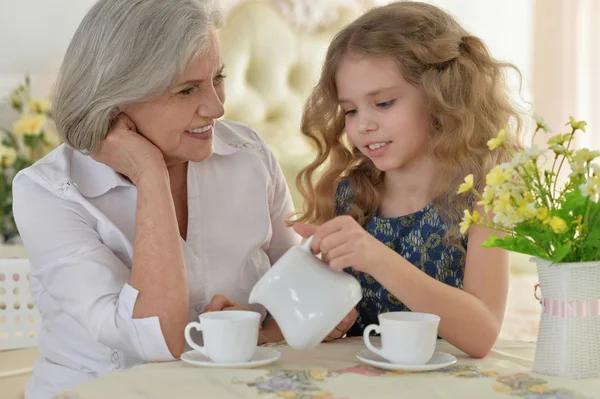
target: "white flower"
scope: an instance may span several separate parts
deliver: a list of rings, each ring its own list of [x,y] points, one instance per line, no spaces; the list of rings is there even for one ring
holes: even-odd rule
[[[586,167],[585,163],[583,163],[576,161],[574,161],[570,163],[570,165],[572,172],[569,177],[576,177],[582,175],[586,173]]]
[[[598,202],[600,191],[599,183],[597,178],[591,178],[586,180],[586,183],[580,185],[581,194],[586,197],[589,197],[593,202]]]

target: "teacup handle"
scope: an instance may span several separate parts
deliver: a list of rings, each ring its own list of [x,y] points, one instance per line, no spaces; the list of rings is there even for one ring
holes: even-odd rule
[[[374,331],[379,334],[380,334],[380,326],[376,324],[373,324],[366,327],[363,334],[363,337],[365,344],[369,350],[383,357],[382,350],[378,348],[377,348],[371,343],[370,338],[370,334],[373,330]]]
[[[202,331],[202,326],[200,323],[196,322],[191,322],[186,326],[185,331],[185,337],[186,341],[190,347],[206,356],[208,356],[208,354],[204,346],[201,346],[195,343],[192,339],[190,335],[190,331],[193,327],[194,328],[199,331]]]

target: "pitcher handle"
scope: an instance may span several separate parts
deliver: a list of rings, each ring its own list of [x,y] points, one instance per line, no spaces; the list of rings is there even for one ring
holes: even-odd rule
[[[313,239],[313,238],[312,234],[301,247],[304,250],[310,253],[311,253],[311,251],[310,246]]]

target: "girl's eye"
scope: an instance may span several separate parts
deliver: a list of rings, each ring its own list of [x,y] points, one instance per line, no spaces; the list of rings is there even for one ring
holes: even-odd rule
[[[356,114],[357,112],[357,110],[348,110],[350,111],[345,111],[345,115],[348,116],[352,116]]]
[[[380,108],[388,108],[390,107],[394,104],[396,100],[385,101],[387,102],[378,103],[377,106]]]

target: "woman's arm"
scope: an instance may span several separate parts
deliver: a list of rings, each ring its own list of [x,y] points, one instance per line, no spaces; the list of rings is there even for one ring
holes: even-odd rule
[[[142,309],[139,305],[151,307],[151,301],[161,301],[164,292],[153,298],[149,295],[144,284],[132,282],[130,270],[116,254],[105,245],[96,228],[98,221],[79,203],[61,198],[31,178],[35,174],[20,172],[13,182],[14,216],[28,255],[31,268],[31,280],[40,286],[34,297],[37,307],[41,309],[52,308],[72,319],[93,339],[103,345],[124,352],[126,356],[142,359],[147,362],[172,360],[178,353],[168,347],[163,331],[165,324],[164,317],[173,317],[159,304],[159,311],[147,312],[147,318],[134,314],[134,308]],[[172,264],[166,263],[154,269],[168,274]],[[140,264],[138,259],[133,267],[142,270],[153,264]],[[142,303],[137,300],[145,296]],[[137,284],[136,289],[130,283]],[[162,286],[162,281],[155,284]]]
[[[187,311],[189,298],[186,271],[174,205],[171,193],[167,168],[160,165],[146,169],[137,179],[136,186],[138,191],[136,213],[135,239],[133,249],[133,263],[129,284],[139,291],[133,314],[133,318],[145,318],[157,315],[167,345],[173,357],[177,358],[184,352],[185,342],[183,332],[188,321]]]
[[[184,258],[174,204],[171,192],[168,171],[161,151],[138,132],[134,123],[124,114],[120,114],[96,153],[92,157],[97,161],[105,164],[129,178],[138,189],[136,209],[135,235],[133,249],[132,269],[129,284],[139,291],[133,314],[134,319],[158,316],[165,341],[173,357],[177,358],[182,354],[185,347],[183,332],[186,324],[189,298]]]

